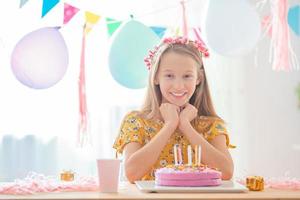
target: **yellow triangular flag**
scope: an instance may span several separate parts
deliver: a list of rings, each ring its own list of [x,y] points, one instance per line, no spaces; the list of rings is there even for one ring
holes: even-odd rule
[[[179,36],[181,34],[180,27],[177,27],[175,30],[175,36]]]
[[[85,34],[89,33],[95,24],[99,21],[100,17],[100,16],[88,11],[86,11],[85,14],[86,25],[85,30]]]

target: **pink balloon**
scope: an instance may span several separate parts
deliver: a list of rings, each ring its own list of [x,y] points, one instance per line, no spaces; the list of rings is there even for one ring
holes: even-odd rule
[[[18,42],[13,51],[11,57],[11,64],[12,70],[18,80],[23,84],[31,88],[38,89],[43,89],[48,88],[56,84],[64,75],[67,69],[68,63],[68,50],[63,37],[62,36],[59,31],[59,27],[45,27],[32,32],[26,35]]]

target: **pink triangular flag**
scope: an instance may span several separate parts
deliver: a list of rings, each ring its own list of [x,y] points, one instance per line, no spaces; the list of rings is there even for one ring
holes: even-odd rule
[[[71,19],[79,10],[79,9],[69,4],[65,3],[64,4],[64,21],[63,23],[64,25],[68,23]]]

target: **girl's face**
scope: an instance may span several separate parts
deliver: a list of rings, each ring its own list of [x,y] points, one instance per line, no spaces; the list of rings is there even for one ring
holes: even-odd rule
[[[197,84],[199,84],[200,80],[197,69],[198,65],[196,61],[191,57],[187,55],[174,52],[168,52],[162,56],[159,67],[157,75],[155,79],[155,84],[160,86],[160,90],[162,94],[162,104],[167,102],[178,106],[182,106],[188,103],[194,92]]]

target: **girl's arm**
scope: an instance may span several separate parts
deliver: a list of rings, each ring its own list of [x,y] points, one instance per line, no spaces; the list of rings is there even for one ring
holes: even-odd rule
[[[181,122],[181,130],[183,131],[187,138],[193,146],[196,145],[200,145],[202,150],[201,152],[202,154],[201,159],[203,163],[208,165],[212,167],[215,167],[221,170],[222,174],[222,179],[227,180],[231,179],[233,174],[233,170],[234,166],[233,161],[229,152],[226,145],[226,139],[224,135],[220,135],[215,137],[212,141],[208,142],[205,138],[194,129],[189,121],[187,120],[188,121]]]
[[[137,180],[140,180],[145,174],[151,170],[154,164],[155,164],[161,153],[161,152],[167,143],[170,137],[173,133],[177,127],[177,124],[173,123],[166,123],[163,127],[151,140],[151,141],[144,146],[136,142],[132,142],[127,144],[124,149],[125,155],[124,153],[125,159],[125,173],[128,180],[132,183]]]
[[[146,173],[150,171],[156,162],[160,155],[162,150],[168,142],[169,139],[177,127],[179,122],[179,117],[178,113],[179,111],[179,107],[175,105],[168,103],[162,103],[160,107],[160,114],[164,121],[164,125],[160,131],[144,146],[137,143],[130,143],[125,146],[125,171],[127,178],[131,183],[142,178]]]

